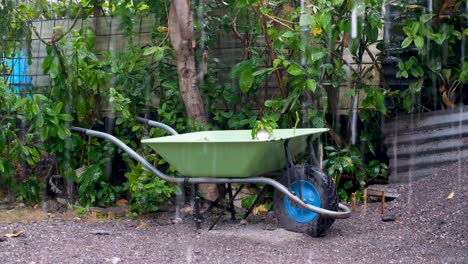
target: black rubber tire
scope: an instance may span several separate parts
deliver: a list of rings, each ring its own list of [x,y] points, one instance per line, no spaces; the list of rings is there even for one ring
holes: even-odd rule
[[[284,228],[290,231],[303,233],[307,233],[314,237],[320,237],[325,236],[327,232],[334,222],[335,218],[330,218],[319,216],[307,223],[299,223],[289,216],[284,205],[284,199],[285,195],[276,189],[274,192],[274,211],[279,224]],[[321,202],[321,208],[336,211],[338,210],[338,199],[336,186],[327,175],[326,175],[319,169],[310,165],[295,165],[296,174],[296,178],[291,174],[291,184],[297,180],[306,180],[313,184],[319,193]],[[289,189],[288,182],[287,173],[286,173],[277,180]]]

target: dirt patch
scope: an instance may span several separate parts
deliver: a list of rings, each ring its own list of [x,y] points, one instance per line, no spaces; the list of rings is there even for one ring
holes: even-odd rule
[[[401,198],[387,203],[385,214],[392,214],[396,217],[395,221],[383,222],[379,203],[371,203],[365,215],[361,204],[349,219],[337,220],[325,238],[313,238],[307,235],[289,232],[277,226],[273,214],[261,217],[249,217],[247,225],[240,225],[238,221],[230,221],[228,215],[211,231],[207,230],[214,218],[206,219],[201,230],[197,231],[194,222],[189,219],[178,225],[172,225],[170,220],[171,214],[160,214],[156,217],[141,219],[126,219],[118,221],[107,221],[89,222],[78,219],[66,220],[57,215],[45,221],[30,222],[26,224],[19,222],[7,224],[0,224],[0,235],[17,231],[26,231],[21,236],[0,241],[0,258],[3,263],[202,263],[468,263],[468,215],[467,211],[468,191],[468,161],[442,168],[432,177],[420,180],[407,185],[393,185],[401,192]],[[453,198],[448,198],[453,191]]]
[[[40,209],[26,208],[19,208],[21,209],[7,210],[0,210],[0,223],[17,223],[28,224],[34,222],[47,220],[48,218],[48,214],[44,211]]]

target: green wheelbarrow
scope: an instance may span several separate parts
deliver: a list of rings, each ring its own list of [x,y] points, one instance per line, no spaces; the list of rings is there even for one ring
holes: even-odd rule
[[[120,148],[154,174],[166,181],[179,184],[228,184],[238,183],[243,184],[263,184],[274,188],[274,211],[280,225],[286,229],[291,231],[308,233],[315,237],[322,236],[327,232],[336,218],[344,219],[349,217],[351,213],[350,208],[338,203],[336,188],[331,179],[319,169],[311,142],[328,129],[320,128],[290,129],[275,129],[269,139],[265,140],[252,139],[250,130],[231,130],[198,132],[179,134],[173,129],[165,124],[138,117],[138,122],[143,122],[151,126],[162,128],[173,135],[162,137],[142,140],[142,144],[147,144],[178,171],[182,176],[168,176],[153,166],[141,156],[117,138],[109,134],[84,128],[72,127],[72,131],[84,133],[89,136],[101,138],[111,142]],[[295,165],[293,161],[296,156],[306,150],[310,155],[309,161],[303,165]],[[279,171],[285,171],[275,180],[270,176]],[[197,212],[197,228],[200,221],[197,202],[195,208]],[[231,204],[238,191],[234,196],[229,192]]]

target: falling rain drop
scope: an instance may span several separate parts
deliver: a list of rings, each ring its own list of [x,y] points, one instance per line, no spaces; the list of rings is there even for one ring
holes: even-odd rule
[[[302,49],[301,60],[301,65],[304,66],[306,62],[305,53],[305,47],[307,40],[307,29],[305,28],[301,28],[301,43],[303,47]],[[300,14],[301,16],[305,14],[305,5],[304,0],[301,0],[300,5]]]
[[[459,148],[460,148],[458,152],[457,171],[458,179],[458,186],[462,187],[461,186],[462,177],[466,177],[468,172],[462,172],[462,156],[461,158],[462,151],[462,147],[460,144]],[[465,51],[466,35],[462,33],[461,46],[461,61],[462,69],[464,68],[465,58]],[[462,139],[463,114],[463,110],[467,108],[460,107],[459,117],[458,128],[458,134],[460,139]],[[465,12],[467,12],[468,10],[468,1],[465,1]],[[463,87],[460,87],[461,91],[462,93],[463,91]]]
[[[357,7],[354,7],[351,14],[351,37],[353,38],[357,38],[357,20]]]

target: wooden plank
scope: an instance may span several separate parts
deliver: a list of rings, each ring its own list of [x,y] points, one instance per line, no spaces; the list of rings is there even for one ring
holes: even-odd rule
[[[384,192],[385,199],[386,198],[395,199],[401,196],[397,188],[390,185],[386,185],[374,184],[376,185],[371,185],[367,187],[367,195],[369,199],[376,200],[380,200],[382,196],[382,192]]]

